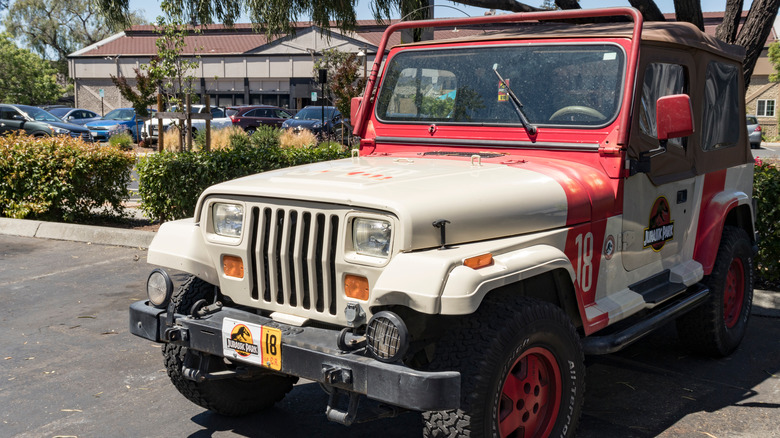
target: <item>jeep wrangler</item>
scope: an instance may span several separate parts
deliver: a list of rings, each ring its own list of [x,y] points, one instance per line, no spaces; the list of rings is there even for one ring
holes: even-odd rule
[[[346,425],[372,417],[359,404],[368,397],[390,414],[404,410],[423,411],[424,436],[521,437],[574,436],[585,395],[584,355],[613,353],[674,320],[681,340],[700,353],[722,357],[737,349],[745,333],[752,302],[752,259],[756,246],[752,193],[753,163],[746,135],[742,48],[722,43],[686,23],[645,23],[636,9],[615,8],[395,23],[385,31],[363,95],[353,100],[354,134],[362,139],[350,158],[267,172],[211,186],[202,193],[193,218],[163,224],[149,249],[147,262],[191,275],[176,291],[165,269],[154,269],[147,280],[148,299],[130,306],[130,332],[161,344],[167,372],[175,387],[192,402],[223,415],[240,415],[267,408],[287,394],[299,377],[320,383],[329,394],[326,417]],[[465,37],[389,46],[400,30],[412,28],[465,29],[489,23],[494,31],[464,32]],[[596,25],[578,22],[599,17]]]

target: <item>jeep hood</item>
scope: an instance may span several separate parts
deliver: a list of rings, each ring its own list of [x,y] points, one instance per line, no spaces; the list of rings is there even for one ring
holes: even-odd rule
[[[213,195],[237,195],[283,199],[292,199],[349,206],[359,210],[367,209],[388,212],[396,217],[401,239],[396,241],[397,249],[410,250],[440,246],[440,230],[431,225],[435,221],[447,219],[446,240],[449,245],[527,233],[566,226],[570,203],[588,202],[587,190],[565,190],[560,182],[544,172],[545,166],[534,166],[534,170],[504,164],[472,163],[468,160],[449,160],[420,158],[363,157],[313,164],[261,173],[212,186],[202,194],[200,206],[206,197]],[[572,200],[572,193],[580,193],[580,200]]]

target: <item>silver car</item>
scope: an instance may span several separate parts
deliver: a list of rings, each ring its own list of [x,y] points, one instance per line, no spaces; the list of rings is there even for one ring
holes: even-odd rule
[[[760,125],[757,120],[756,116],[751,115],[747,115],[746,119],[747,121],[747,133],[748,131],[750,145],[752,149],[759,149],[762,138],[762,129]]]
[[[66,122],[84,126],[86,123],[96,121],[101,119],[100,115],[92,111],[76,108],[59,107],[48,110],[51,113]]]

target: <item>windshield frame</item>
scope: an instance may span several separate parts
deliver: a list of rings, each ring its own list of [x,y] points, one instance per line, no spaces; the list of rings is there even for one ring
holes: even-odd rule
[[[398,56],[409,53],[420,52],[428,54],[435,51],[472,50],[479,47],[492,48],[521,48],[544,47],[609,46],[615,48],[618,55],[619,68],[616,74],[617,86],[614,111],[601,124],[550,123],[531,120],[532,124],[537,127],[559,129],[579,129],[598,130],[614,124],[621,114],[624,101],[623,97],[626,92],[626,74],[630,60],[626,48],[618,42],[621,38],[611,38],[602,40],[566,41],[535,40],[531,41],[523,40],[505,41],[477,41],[460,44],[449,44],[435,47],[403,48],[393,51],[383,64],[382,69],[381,81],[375,94],[376,102],[373,106],[373,115],[376,121],[388,125],[438,125],[472,127],[500,127],[524,129],[523,125],[519,119],[511,122],[505,120],[494,122],[478,121],[474,122],[436,119],[402,120],[383,118],[380,114],[380,99],[389,79],[389,69]],[[493,66],[485,66],[487,70]],[[526,105],[529,109],[534,107]],[[502,67],[498,70],[503,72]]]

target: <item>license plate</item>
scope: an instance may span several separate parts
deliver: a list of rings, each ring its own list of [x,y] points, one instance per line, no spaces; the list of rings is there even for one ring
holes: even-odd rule
[[[251,363],[276,370],[281,370],[281,329],[225,318],[222,325],[223,353],[225,357]]]

